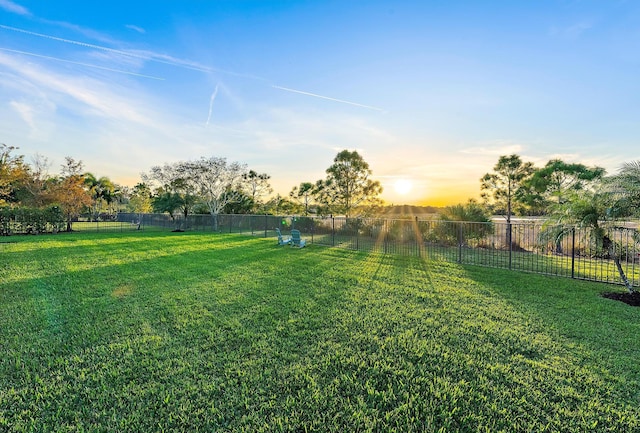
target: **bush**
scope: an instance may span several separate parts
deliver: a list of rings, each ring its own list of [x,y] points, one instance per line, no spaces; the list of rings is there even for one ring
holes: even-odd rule
[[[64,230],[65,224],[64,216],[61,210],[58,206],[50,206],[46,208],[35,208],[25,207],[13,208],[5,206],[0,209],[0,234],[3,236],[8,236],[12,234],[33,234],[57,232]]]

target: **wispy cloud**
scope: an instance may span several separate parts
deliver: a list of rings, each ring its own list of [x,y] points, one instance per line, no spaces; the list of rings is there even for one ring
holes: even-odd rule
[[[15,101],[11,101],[10,105],[14,111],[16,111],[23,120],[29,125],[31,129],[35,129],[34,115],[34,111],[32,106],[28,104],[21,102]]]
[[[13,2],[9,0],[0,0],[0,8],[5,10],[9,12],[25,16],[32,16],[31,12],[26,8]]]
[[[135,25],[128,24],[128,25],[124,26],[127,28],[135,31],[141,34],[145,34],[146,33],[145,29]]]
[[[33,84],[42,91],[54,92],[63,103],[66,97],[81,103],[89,109],[88,113],[112,119],[121,119],[149,125],[153,123],[144,115],[135,109],[136,105],[132,99],[120,96],[112,87],[113,83],[107,83],[85,77],[69,76],[60,75],[51,70],[46,69],[39,66],[22,61],[17,57],[0,54],[0,64],[5,66]],[[124,90],[121,94],[127,94]]]
[[[483,142],[478,146],[461,149],[459,153],[467,154],[471,154],[487,156],[496,156],[512,154],[517,154],[523,151],[525,147],[522,144],[508,140],[495,140],[490,142]]]
[[[573,40],[577,39],[580,37],[586,32],[590,30],[593,26],[593,22],[585,20],[574,24],[562,27],[554,27],[550,29],[550,35]]]
[[[207,66],[188,60],[180,59],[169,55],[156,53],[151,51],[137,50],[125,50],[59,37],[53,35],[34,32],[27,30],[0,24],[0,29],[21,33],[77,46],[101,51],[107,53],[148,61],[164,64],[175,67],[197,71],[205,73],[211,73],[216,72],[254,80],[262,81],[268,84],[268,80],[262,77],[250,74],[246,74]],[[384,112],[382,108],[377,107],[343,99],[336,98],[273,84],[270,87],[280,90],[349,105],[376,111]],[[103,68],[114,72],[129,73],[124,71],[88,64],[81,64],[85,66]],[[138,75],[142,77],[147,78],[159,79],[160,78],[141,74]],[[40,56],[43,57],[62,61],[66,60],[45,56]],[[23,54],[34,55],[38,54],[23,52]],[[76,63],[78,62],[67,61],[71,63]]]
[[[164,78],[147,75],[134,72],[121,70],[97,65],[80,62],[72,61],[55,57],[42,55],[30,52],[9,49],[0,47],[0,50],[9,52],[41,58],[54,61],[61,62],[103,70],[145,78],[157,80],[164,80]]]
[[[168,55],[142,50],[129,50],[117,49],[101,45],[94,44],[71,39],[57,37],[53,35],[34,32],[27,30],[0,24],[1,29],[12,31],[77,46],[101,51],[142,60],[154,62],[180,68],[198,71],[206,73],[218,72],[241,77],[264,80],[264,78],[211,67],[205,66],[193,61],[176,58]]]

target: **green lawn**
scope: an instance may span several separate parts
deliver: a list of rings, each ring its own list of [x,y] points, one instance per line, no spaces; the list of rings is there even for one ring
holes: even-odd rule
[[[241,432],[280,431],[391,432],[432,431],[531,432],[640,431],[640,338],[640,309],[600,297],[602,291],[622,291],[622,287],[494,269],[424,261],[418,258],[370,254],[314,245],[303,249],[276,246],[276,239],[258,239],[237,235],[133,232],[118,234],[72,234],[0,238],[0,431],[204,431]]]

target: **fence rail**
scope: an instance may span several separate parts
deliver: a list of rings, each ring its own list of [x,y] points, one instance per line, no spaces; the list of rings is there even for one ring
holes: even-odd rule
[[[623,270],[632,286],[640,287],[640,247],[637,229],[622,227],[609,230],[607,234],[612,246],[608,248],[587,229],[572,227],[546,227],[539,221],[494,222],[490,223],[448,222],[434,220],[325,217],[302,217],[259,215],[194,215],[172,218],[165,214],[141,214],[119,213],[116,221],[96,222],[73,222],[73,231],[125,232],[130,231],[192,231],[230,233],[276,238],[275,228],[279,228],[285,236],[293,229],[299,229],[307,243],[364,251],[413,256],[458,263],[507,269],[617,284],[623,284],[613,258],[618,257]]]

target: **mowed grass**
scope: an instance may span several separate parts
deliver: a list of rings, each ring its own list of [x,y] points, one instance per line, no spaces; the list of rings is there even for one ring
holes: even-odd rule
[[[62,431],[379,432],[520,432],[640,431],[640,338],[640,309],[598,296],[604,291],[623,290],[615,286],[478,267],[467,267],[400,256],[368,254],[313,245],[303,249],[276,246],[275,239],[255,239],[238,235],[183,233],[121,233],[0,238],[0,431]]]

